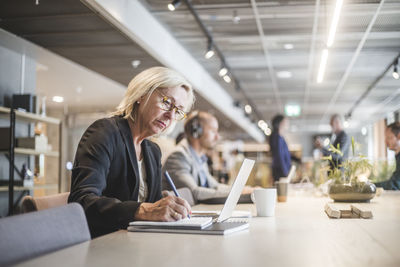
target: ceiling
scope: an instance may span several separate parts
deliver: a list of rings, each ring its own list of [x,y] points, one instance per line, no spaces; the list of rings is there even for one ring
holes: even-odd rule
[[[377,13],[380,1],[356,0],[344,1],[333,46],[329,48],[329,55],[323,82],[317,84],[316,79],[321,57],[321,51],[325,47],[335,2],[331,0],[301,1],[192,0],[191,3],[212,37],[214,43],[222,53],[233,77],[238,83],[226,83],[217,75],[222,61],[217,55],[206,61],[204,55],[207,45],[207,39],[184,2],[173,13],[167,9],[166,0],[140,0],[148,10],[233,98],[243,105],[250,103],[255,111],[249,117],[256,123],[260,118],[268,121],[287,104],[298,104],[301,108],[301,116],[291,119],[292,131],[307,131],[330,130],[326,127],[330,115],[337,112],[343,115],[349,112],[357,100],[379,76],[384,75],[369,93],[352,112],[350,127],[357,128],[400,108],[400,80],[393,79],[390,71],[385,72],[400,52],[400,2],[396,0],[385,0]],[[78,0],[40,0],[37,6],[34,0],[2,0],[0,4],[0,27],[126,86],[133,76],[144,69],[161,63],[109,22]],[[249,138],[245,131],[236,125],[199,95],[196,108],[212,109],[220,121],[224,134],[232,138]],[[277,75],[282,71],[291,74],[291,78],[281,78]],[[78,102],[72,100],[67,104],[72,108],[79,108]],[[141,64],[136,68],[132,67],[131,60],[140,60]],[[234,13],[240,18],[238,23],[233,22]],[[83,102],[97,106],[88,99]]]

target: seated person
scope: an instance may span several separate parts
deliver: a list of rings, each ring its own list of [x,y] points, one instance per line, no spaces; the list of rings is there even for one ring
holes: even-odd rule
[[[190,189],[196,202],[212,198],[223,197],[227,197],[230,191],[231,187],[220,183],[209,173],[206,154],[207,150],[214,149],[219,138],[218,129],[218,122],[216,118],[209,113],[202,111],[194,111],[189,116],[185,123],[184,129],[186,138],[181,141],[173,152],[168,157],[163,167],[164,171],[168,171],[174,183],[177,188],[186,187]],[[247,194],[251,193],[253,189],[249,187],[245,187],[242,193]],[[163,189],[170,190],[169,185],[163,179]]]
[[[72,172],[71,190],[68,201],[80,203],[84,208],[92,238],[118,230],[126,228],[131,221],[139,220],[174,221],[186,217],[191,212],[189,204],[183,199],[173,196],[162,197],[161,186],[161,152],[158,146],[145,138],[164,132],[175,120],[184,119],[194,100],[193,92],[191,86],[181,75],[174,71],[163,67],[154,67],[139,73],[130,83],[123,99],[111,117],[98,120],[91,125],[83,135],[78,146]]]
[[[386,190],[400,190],[400,122],[396,122],[387,126],[386,130],[385,131],[385,140],[386,144],[389,149],[394,151],[396,155],[395,157],[396,159],[396,168],[390,179],[386,181],[376,183],[374,184],[378,187],[382,187]]]

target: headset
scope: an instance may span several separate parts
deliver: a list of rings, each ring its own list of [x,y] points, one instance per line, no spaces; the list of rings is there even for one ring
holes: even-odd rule
[[[193,111],[191,115],[190,116],[189,120],[185,123],[185,127],[192,137],[197,139],[201,137],[203,133],[203,128],[200,121],[200,115],[198,111]]]

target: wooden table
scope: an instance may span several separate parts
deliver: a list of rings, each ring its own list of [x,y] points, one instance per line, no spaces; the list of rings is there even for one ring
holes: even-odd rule
[[[370,203],[359,205],[373,211],[374,218],[369,220],[365,219],[329,219],[324,211],[324,205],[332,200],[325,198],[294,196],[288,197],[288,202],[277,204],[275,217],[264,218],[258,217],[250,218],[250,229],[227,236],[193,235],[181,234],[133,233],[122,230],[72,247],[25,262],[19,266],[169,266],[202,266],[308,266],[369,266],[400,266],[400,192],[384,192],[382,196],[374,198]],[[241,210],[251,210],[255,216],[255,205],[246,204],[236,207]],[[199,205],[195,209],[199,210],[220,208],[221,206]]]

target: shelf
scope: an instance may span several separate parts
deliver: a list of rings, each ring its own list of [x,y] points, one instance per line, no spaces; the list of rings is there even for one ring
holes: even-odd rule
[[[14,151],[15,154],[28,155],[43,155],[53,157],[59,157],[59,152],[57,151],[38,151],[33,149],[23,148],[15,148]],[[10,151],[6,150],[0,150],[0,152],[4,152],[8,153]]]
[[[59,152],[57,151],[37,151],[33,149],[21,148],[15,148],[14,151],[14,153],[18,154],[31,155],[42,155],[54,157],[58,157],[59,156]]]
[[[50,117],[43,116],[36,114],[28,112],[18,111],[20,110],[15,110],[16,119],[21,120],[28,122],[42,122],[46,123],[59,125],[62,122],[59,119]],[[10,108],[2,107],[0,105],[0,113],[7,114],[9,114],[11,109]]]
[[[56,184],[48,184],[44,185],[37,185],[26,187],[28,186],[14,186],[14,191],[24,191],[28,190],[45,189],[58,189],[58,185]],[[0,186],[0,192],[7,192],[9,188],[7,187],[9,186]]]

